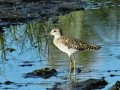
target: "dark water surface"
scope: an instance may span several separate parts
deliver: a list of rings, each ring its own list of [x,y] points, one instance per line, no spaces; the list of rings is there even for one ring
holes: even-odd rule
[[[0,89],[5,89],[5,88],[21,90],[43,90],[50,87],[56,82],[62,82],[67,81],[68,83],[68,80],[61,79],[64,77],[67,77],[69,66],[69,59],[67,55],[59,50],[53,45],[52,41],[53,37],[52,36],[44,38],[42,38],[45,34],[49,33],[51,27],[58,27],[62,29],[64,34],[77,38],[87,43],[93,44],[95,45],[99,45],[102,47],[101,50],[97,51],[90,51],[82,52],[78,54],[75,55],[77,62],[77,67],[79,67],[82,69],[82,73],[77,74],[78,83],[79,82],[86,80],[90,78],[94,78],[98,79],[105,76],[105,80],[109,83],[105,88],[104,90],[106,90],[112,86],[118,80],[120,80],[120,18],[119,7],[115,6],[111,6],[113,7],[106,7],[100,8],[88,9],[84,11],[73,12],[72,14],[58,17],[54,17],[59,19],[59,22],[55,23],[50,22],[50,21],[43,24],[44,23],[38,22],[38,21],[22,25],[14,26],[9,27],[11,28],[4,28],[5,32],[5,33],[0,35],[0,44],[1,48],[0,51],[1,55],[0,62],[0,82],[3,83],[6,81],[11,81],[16,83],[9,85],[0,84]],[[31,72],[34,70],[44,68],[44,67],[48,67],[56,69],[58,72],[57,76],[54,76],[48,79],[38,78],[25,78],[23,77],[25,73]],[[20,66],[26,63],[31,65],[29,66]],[[110,76],[113,75],[117,75],[113,77]]]

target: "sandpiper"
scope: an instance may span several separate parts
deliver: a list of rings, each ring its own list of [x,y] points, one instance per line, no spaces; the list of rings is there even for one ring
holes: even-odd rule
[[[62,51],[68,54],[68,55],[70,59],[70,67],[68,76],[69,78],[71,74],[72,64],[73,64],[72,61],[72,56],[74,60],[74,74],[76,77],[76,61],[74,55],[75,53],[85,50],[98,50],[102,47],[87,44],[75,38],[68,36],[66,36],[62,35],[62,30],[58,28],[53,28],[50,33],[50,35],[53,35],[54,37],[53,43],[56,45],[54,46],[56,46]]]

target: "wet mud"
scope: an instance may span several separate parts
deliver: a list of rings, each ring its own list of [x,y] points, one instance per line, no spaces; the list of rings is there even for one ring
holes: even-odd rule
[[[50,17],[57,16],[61,15],[68,14],[72,11],[84,10],[85,3],[80,1],[76,2],[77,1],[73,1],[71,0],[71,1],[51,0],[35,0],[37,1],[31,0],[22,0],[24,1],[18,0],[13,1],[15,0],[7,2],[3,1],[0,1],[0,27],[4,26],[5,27],[9,27],[11,25],[16,25],[24,23],[26,23],[37,20],[40,21],[46,21],[50,19]]]
[[[47,90],[101,90],[105,88],[105,86],[106,86],[110,83],[105,80],[106,77],[102,77],[101,79],[97,79],[91,78],[81,82],[79,82],[69,81],[72,83],[69,83],[69,84],[65,82],[61,83],[62,82],[56,82],[53,86],[52,88],[47,88]],[[108,89],[110,90],[119,90],[120,88],[120,81],[117,81],[113,86]],[[105,72],[110,73],[115,72],[119,72],[119,70],[110,70],[106,71],[102,71],[105,73]],[[111,78],[116,76],[120,76],[120,75],[110,74],[109,73],[109,77],[111,77]],[[88,71],[87,73],[91,72],[95,72],[93,71]]]
[[[82,82],[72,83],[69,85],[67,85],[67,84],[63,87],[62,83],[55,83],[55,86],[54,84],[53,88],[50,89],[49,87],[48,90],[65,90],[63,89],[70,90],[88,90],[101,89],[105,87],[108,83],[103,79],[105,78],[100,78],[102,79],[89,79],[85,81]]]
[[[36,78],[41,77],[45,79],[47,79],[53,76],[56,76],[57,75],[57,71],[54,69],[48,68],[44,68],[42,69],[38,69],[24,75],[24,78]]]
[[[120,81],[118,81],[108,90],[120,90]]]
[[[64,82],[59,82],[53,83],[55,84],[51,87],[53,88],[45,88],[48,90],[94,90],[98,89],[96,90],[101,90],[105,88],[105,86],[109,84],[110,83],[105,80],[106,77],[102,77],[101,79],[93,79],[95,78],[88,79],[84,81],[80,82],[74,82],[71,80],[70,82],[72,83],[67,83],[66,81]],[[44,68],[42,69],[34,70],[34,71],[27,73],[23,75],[23,78],[39,78],[48,79],[52,77],[57,75],[57,71],[54,69],[48,68]],[[0,82],[0,86],[5,85],[13,85],[19,87],[31,85],[35,85],[35,83],[19,83],[11,81],[6,81],[3,83]],[[118,81],[110,88],[108,89],[110,90],[119,90],[120,88],[120,81]],[[105,72],[109,72],[107,73],[112,72],[114,72],[109,70],[107,71],[103,71]],[[5,89],[12,89],[10,88],[6,88],[8,87],[4,88]],[[89,72],[93,72],[95,71],[91,71]],[[117,71],[119,70],[114,70]],[[118,75],[113,75],[116,76]],[[68,79],[67,77],[66,79]]]

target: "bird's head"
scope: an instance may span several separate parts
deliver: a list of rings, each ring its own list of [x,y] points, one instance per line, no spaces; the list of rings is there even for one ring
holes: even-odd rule
[[[50,35],[57,36],[62,36],[62,30],[58,28],[53,28],[50,33]]]

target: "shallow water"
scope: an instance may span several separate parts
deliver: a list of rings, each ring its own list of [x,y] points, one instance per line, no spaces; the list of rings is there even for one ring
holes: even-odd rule
[[[88,9],[84,11],[79,11],[71,13],[73,14],[58,17],[59,21],[60,22],[54,23],[48,22],[44,24],[41,24],[41,22],[34,22],[27,24],[15,26],[11,26],[10,28],[4,28],[5,32],[4,34],[1,34],[0,40],[0,44],[1,48],[0,51],[1,55],[0,66],[0,82],[3,83],[8,80],[9,81],[15,82],[15,84],[7,85],[2,84],[0,85],[0,89],[5,89],[5,88],[21,90],[25,89],[28,90],[28,89],[33,90],[43,90],[50,87],[56,82],[62,82],[67,81],[68,83],[68,79],[63,80],[65,79],[62,78],[67,77],[69,66],[69,59],[67,55],[59,50],[53,45],[52,41],[53,37],[51,36],[44,38],[40,38],[42,37],[49,32],[50,32],[50,27],[58,27],[62,29],[64,34],[67,35],[72,36],[81,40],[84,42],[91,44],[98,45],[102,47],[101,50],[95,51],[85,51],[75,55],[75,57],[77,61],[77,67],[81,67],[82,71],[81,73],[77,74],[77,78],[78,82],[86,80],[90,78],[98,78],[105,77],[105,80],[109,83],[105,88],[105,90],[109,88],[118,80],[120,80],[120,73],[119,69],[120,65],[120,58],[119,60],[120,52],[120,22],[119,11],[117,6],[112,6],[114,7],[105,7],[97,9]],[[23,77],[25,73],[31,72],[34,70],[43,68],[45,67],[50,67],[56,69],[58,72],[57,76],[54,76],[48,79],[38,78],[25,78]],[[23,66],[25,67],[19,66],[25,62],[25,61],[29,63],[27,64],[32,64],[32,66]],[[16,51],[11,52],[6,50],[6,48],[12,48],[16,50]],[[113,77],[110,76],[111,74],[118,75]],[[39,31],[43,29],[45,30],[43,31]]]

